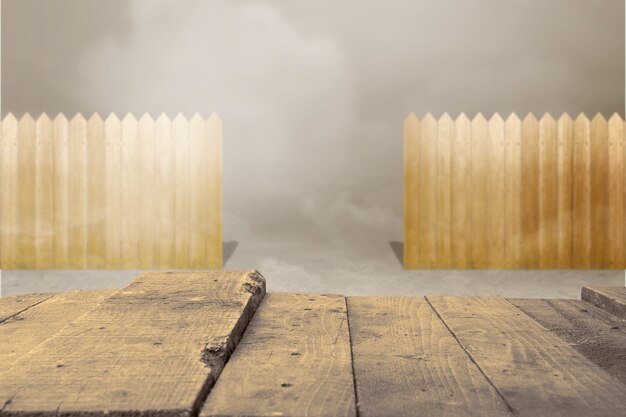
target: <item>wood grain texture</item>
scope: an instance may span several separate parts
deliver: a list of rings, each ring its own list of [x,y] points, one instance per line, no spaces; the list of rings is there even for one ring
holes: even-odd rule
[[[55,170],[54,175],[54,196],[53,200],[54,208],[54,227],[53,231],[54,251],[54,262],[55,268],[61,268],[70,264],[69,244],[70,234],[70,200],[69,183],[68,178],[71,174],[69,170],[69,122],[63,114],[58,114],[53,121],[54,159]],[[4,223],[0,227],[5,228]]]
[[[0,297],[0,322],[2,322],[13,316],[38,304],[53,296],[54,294],[43,293],[39,294],[32,294],[13,296]]]
[[[608,229],[609,199],[608,195],[609,189],[609,163],[608,154],[609,146],[608,127],[606,119],[599,113],[594,116],[591,122],[590,159],[590,168],[591,176],[590,180],[591,232],[590,263],[592,268],[608,268],[609,247],[605,244],[610,231]]]
[[[488,122],[480,112],[471,122],[470,163],[468,173],[470,188],[472,194],[468,209],[470,240],[468,258],[470,267],[479,269],[488,267],[489,257],[488,223],[490,220],[487,215],[491,203],[488,199],[489,176],[488,133]]]
[[[136,208],[139,212],[138,263],[142,268],[154,268],[157,263],[155,253],[158,242],[156,236],[155,219],[159,219],[157,215],[156,208],[158,201],[162,196],[155,186],[155,122],[149,115],[145,114],[139,119],[137,142],[137,165],[136,174],[139,185],[138,197],[141,202]],[[198,227],[202,227],[204,219],[198,219]]]
[[[622,287],[583,287],[581,294],[582,299],[613,314],[626,319],[626,288]]]
[[[89,219],[86,232],[86,254],[85,265],[95,269],[105,268],[107,264],[105,234],[106,236],[106,191],[105,187],[106,177],[105,165],[106,150],[104,122],[99,115],[95,114],[89,118],[87,125],[87,134],[86,155],[87,161],[86,165],[87,215]]]
[[[599,416],[620,415],[626,406],[626,386],[570,347],[569,344],[550,332],[506,300],[497,298],[461,297],[426,297],[439,315],[486,376],[499,391],[510,407],[518,416]]]
[[[190,217],[190,168],[189,170],[190,150],[189,125],[183,115],[179,114],[173,121],[172,127],[176,150],[175,151],[175,220],[176,224],[175,235],[175,267],[182,268],[189,264],[190,256],[189,250],[190,240],[189,241],[191,224]]]
[[[489,120],[479,113],[471,121],[462,113],[455,122],[445,113],[438,121],[429,113],[421,120],[412,115],[409,127],[405,126],[405,139],[412,137],[412,147],[405,150],[404,162],[405,170],[414,169],[415,175],[409,176],[405,171],[405,181],[414,181],[404,187],[405,247],[411,249],[405,258],[405,268],[481,268],[497,269],[608,268],[619,269],[626,268],[626,168],[624,120],[615,113],[608,122],[600,113],[591,120],[582,113],[574,120],[565,113],[557,120],[547,113],[538,120],[531,112],[522,119],[512,112],[504,121],[497,112]]]
[[[372,416],[503,416],[512,415],[502,399],[448,330],[423,297],[349,297],[347,301],[354,362],[354,372],[359,404],[359,415],[363,417]]]
[[[557,169],[558,183],[557,199],[558,235],[558,268],[572,268],[573,232],[572,223],[573,213],[573,121],[569,115],[563,114],[559,119],[557,123],[557,153],[558,165]]]
[[[11,366],[32,349],[52,336],[78,318],[95,307],[105,298],[111,295],[116,290],[98,290],[96,291],[72,291],[54,295],[10,318],[0,322],[0,375],[10,370]]]
[[[219,416],[356,416],[353,380],[345,299],[340,296],[272,293],[268,295],[258,310],[239,345],[214,388],[208,397],[200,415],[204,417]]]
[[[592,267],[591,260],[591,198],[590,133],[590,122],[582,113],[574,120],[574,131],[573,170],[574,174],[573,183],[573,241],[572,264],[573,268],[579,268],[583,269]]]
[[[17,155],[18,125],[17,121],[13,115],[9,114],[4,119],[2,125],[2,146],[0,184],[2,191],[0,194],[0,219],[2,223],[0,225],[0,269],[4,269],[15,267],[17,259],[17,248],[16,241],[18,234],[18,213],[16,204],[18,188],[17,165]]]
[[[522,205],[520,201],[521,195],[521,134],[521,121],[517,115],[513,113],[506,120],[505,130],[506,154],[506,176],[505,180],[506,186],[505,206],[506,218],[506,237],[504,249],[505,251],[505,264],[506,268],[514,269],[522,267],[521,261],[522,253],[522,228],[521,230]]]
[[[608,130],[608,141],[609,145],[608,156],[608,201],[609,199],[608,207],[607,220],[609,227],[608,236],[607,263],[607,267],[614,269],[626,269],[626,259],[624,259],[624,249],[626,246],[626,222],[623,221],[626,217],[626,203],[625,199],[626,183],[625,141],[624,122],[619,115],[615,114],[609,119]]]
[[[36,264],[38,269],[49,268],[54,268],[54,237],[53,233],[54,227],[54,155],[53,128],[51,119],[44,113],[36,122],[36,154],[35,217],[35,244]]]
[[[191,227],[189,238],[189,268],[206,268],[209,262],[208,257],[207,237],[209,233],[209,222],[205,218],[208,212],[207,208],[209,199],[209,173],[207,165],[208,151],[206,128],[206,120],[196,113],[189,122],[189,146],[191,150],[189,157],[189,170],[190,198],[189,202],[190,208],[189,215]]]
[[[419,265],[419,239],[418,235],[419,231],[419,174],[420,170],[419,165],[419,138],[420,130],[419,121],[415,115],[411,114],[404,120],[403,159],[404,166],[403,179],[403,223],[404,227],[403,234],[404,238],[403,253],[403,265],[405,269],[417,268]]]
[[[213,113],[209,118],[206,123],[208,162],[207,161],[208,175],[208,184],[207,188],[208,204],[206,211],[208,218],[207,224],[208,230],[207,243],[208,263],[208,267],[213,268],[223,268],[223,262],[222,211],[223,191],[223,146],[222,142],[223,132],[222,121]]]
[[[36,129],[34,119],[27,113],[20,120],[18,124],[17,153],[17,179],[18,183],[17,194],[17,234],[15,242],[17,251],[17,255],[15,267],[20,268],[25,268],[29,265],[36,265],[36,250],[35,246],[36,236],[36,222],[35,218],[36,212]]]
[[[122,206],[120,197],[122,190],[122,128],[120,119],[114,114],[110,114],[105,121],[105,141],[106,145],[105,156],[105,171],[106,175],[104,179],[105,187],[105,225],[106,225],[104,238],[105,246],[104,252],[107,262],[107,267],[113,269],[122,269]]]
[[[464,268],[467,266],[468,253],[468,247],[471,243],[467,219],[469,201],[468,197],[471,193],[468,188],[468,178],[467,173],[469,161],[468,153],[471,137],[471,126],[469,118],[462,112],[457,118],[455,122],[455,130],[451,153],[452,186],[451,197],[452,201],[451,218],[451,257],[452,268]]]
[[[437,121],[432,114],[428,113],[424,118],[420,124],[420,130],[419,141],[420,145],[419,160],[419,189],[421,190],[419,196],[419,226],[418,230],[419,248],[419,268],[423,268],[427,269],[436,267],[437,231],[436,194],[435,186],[437,181]]]
[[[4,404],[3,415],[82,415],[88,413],[107,413],[111,415],[128,415],[145,409],[150,414],[164,416],[183,416],[198,412],[199,406],[221,371],[265,293],[265,282],[257,271],[212,271],[188,273],[147,273],[137,278],[128,286],[105,299],[96,307],[26,354],[0,377],[0,403]]]
[[[158,224],[154,224],[157,238],[156,255],[156,266],[162,269],[175,264],[175,230],[176,226],[175,213],[176,200],[175,189],[175,154],[176,150],[172,132],[172,122],[164,113],[156,120],[155,149],[156,167],[158,167],[155,178],[155,192],[157,189],[161,197],[156,199]]]
[[[86,268],[87,240],[87,225],[88,221],[87,210],[87,196],[86,179],[87,175],[86,158],[86,120],[80,113],[71,119],[69,126],[69,134],[68,172],[69,176],[64,179],[68,182],[68,205],[69,211],[68,222],[65,226],[68,230],[68,246],[69,252],[68,269],[81,269]]]
[[[142,264],[139,254],[139,242],[141,234],[141,226],[143,221],[142,214],[143,205],[141,200],[140,154],[138,131],[138,121],[129,114],[122,121],[121,160],[121,237],[122,269],[132,269],[134,265]]]
[[[222,267],[222,127],[219,117],[212,115],[207,119],[196,114],[190,121],[180,114],[173,122],[163,114],[156,123],[148,114],[138,121],[130,113],[121,120],[113,114],[104,120],[96,113],[87,120],[79,113],[69,120],[61,113],[53,121],[44,113],[35,121],[28,113],[19,120],[10,114],[1,122],[0,159],[0,264],[1,269],[158,269],[175,268],[216,269]]]
[[[591,361],[605,370],[623,383],[626,383],[626,319],[622,319],[609,313],[582,300],[552,300],[530,299],[511,299],[509,301],[573,347]]]
[[[522,232],[521,255],[521,266],[528,268],[539,268],[540,211],[539,199],[540,173],[540,147],[538,122],[534,115],[530,114],[522,120],[521,159],[521,198],[520,203],[522,207],[521,226]]]
[[[558,143],[556,122],[550,114],[545,114],[539,122],[539,239],[539,267],[543,269],[558,268],[558,148]]]
[[[504,121],[500,115],[496,113],[488,122],[488,150],[489,170],[490,174],[487,178],[488,186],[488,197],[489,204],[487,207],[487,229],[489,252],[488,266],[493,265],[504,265],[506,261],[505,248],[506,235],[505,206],[506,188],[505,181],[505,177],[507,170],[505,148],[504,144],[505,128]]]
[[[438,120],[437,131],[437,181],[435,185],[434,183],[436,196],[436,215],[437,221],[436,225],[437,247],[437,267],[448,269],[452,267],[451,252],[451,231],[452,217],[451,194],[451,154],[455,128],[454,120],[446,113]]]

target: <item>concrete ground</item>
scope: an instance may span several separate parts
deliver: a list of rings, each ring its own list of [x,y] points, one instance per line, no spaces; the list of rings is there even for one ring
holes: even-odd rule
[[[265,276],[269,291],[332,293],[347,295],[419,295],[432,294],[498,296],[540,298],[579,298],[581,287],[586,285],[609,286],[624,286],[625,275],[623,270],[405,270],[401,266],[402,243],[398,242],[378,242],[357,247],[308,242],[279,240],[275,242],[224,242],[225,268],[232,269],[246,268],[257,269]],[[75,289],[120,288],[143,271],[134,270],[38,271],[27,270],[21,271],[3,270],[1,283],[2,295],[22,294],[36,292],[54,292]]]

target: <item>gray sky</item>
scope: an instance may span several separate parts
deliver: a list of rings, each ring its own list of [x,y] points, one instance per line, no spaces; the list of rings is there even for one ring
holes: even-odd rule
[[[551,0],[440,0],[434,1],[320,0],[313,2],[237,0],[2,0],[2,112],[127,113],[218,113],[224,122],[224,156],[225,240],[275,236],[327,240],[336,244],[373,239],[401,240],[402,197],[402,122],[407,113],[468,113],[551,112],[624,113],[624,0]]]

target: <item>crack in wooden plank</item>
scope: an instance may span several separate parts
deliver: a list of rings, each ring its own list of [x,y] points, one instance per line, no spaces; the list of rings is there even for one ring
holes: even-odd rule
[[[355,409],[356,417],[359,417],[360,413],[359,399],[358,395],[357,384],[357,380],[355,370],[354,359],[353,342],[352,333],[350,329],[350,312],[349,308],[348,297],[344,297],[345,302],[346,314],[346,319],[348,327],[349,345],[350,350],[351,366],[353,381],[354,392],[355,402]]]
[[[223,341],[216,346],[209,348],[207,343],[201,354],[201,360],[212,372],[207,377],[195,400],[190,413],[190,417],[198,417],[207,399],[234,351],[239,343],[252,319],[266,292],[265,279],[258,270],[254,270],[247,275],[248,282],[242,284],[243,291],[249,292],[252,296],[244,309],[231,333],[236,337],[231,337],[227,340]],[[254,297],[260,295],[257,299]]]
[[[53,294],[48,297],[17,312],[2,319],[0,319],[0,324],[12,319],[30,309],[52,298],[56,296],[58,294]]]
[[[510,404],[507,399],[494,383],[488,376],[478,363],[473,356],[466,347],[452,330],[443,318],[432,304],[427,295],[424,298],[435,314],[441,321],[446,328],[465,352],[471,361],[478,369],[488,382],[494,389],[501,398],[507,407],[509,411],[515,415],[520,412]]]

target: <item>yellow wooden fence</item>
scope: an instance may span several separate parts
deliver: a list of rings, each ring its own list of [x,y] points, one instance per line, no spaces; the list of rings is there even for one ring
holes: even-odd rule
[[[113,114],[104,120],[96,114],[86,120],[80,113],[69,120],[61,114],[51,120],[45,113],[35,121],[28,113],[19,120],[9,114],[2,120],[0,131],[0,269],[107,269],[220,268],[222,264],[221,207],[222,140],[221,121],[214,115],[206,119],[197,115],[188,120],[182,114],[171,120],[164,114],[155,120],[146,115],[138,120],[130,114],[121,120]]]
[[[557,121],[547,113],[539,120],[530,113],[521,120],[515,113],[504,119],[496,113],[488,120],[479,113],[472,121],[463,113],[455,120],[445,113],[439,120],[428,113],[422,120],[410,114],[404,126],[404,268],[571,268],[580,269],[601,268],[626,269],[625,155],[624,120],[615,113],[608,121],[599,113],[590,120],[582,113],[574,120],[565,113]]]

